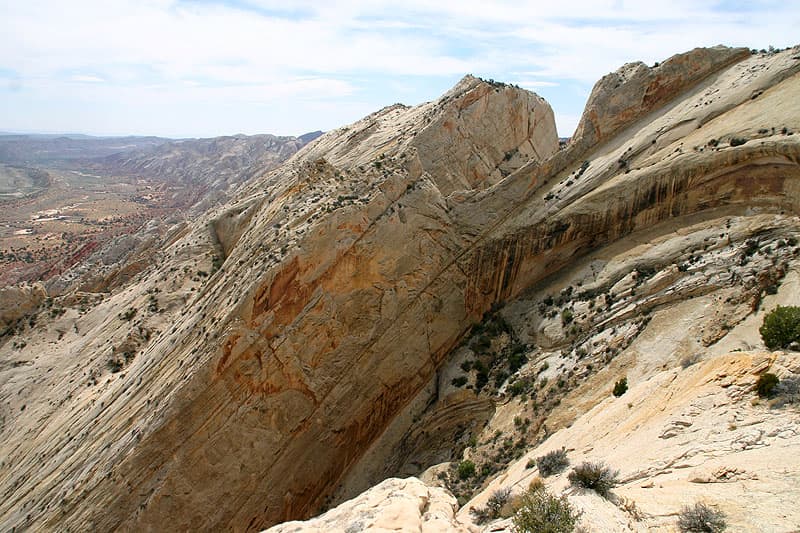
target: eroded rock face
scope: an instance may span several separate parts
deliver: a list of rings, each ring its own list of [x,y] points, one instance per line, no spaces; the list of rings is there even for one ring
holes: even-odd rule
[[[544,160],[557,150],[558,142],[552,110],[540,96],[500,84],[491,85],[468,75],[439,101],[443,112],[419,133],[411,144],[415,147],[423,167],[430,175],[438,190],[445,196],[454,191],[484,189],[498,182],[520,166],[522,162]]]
[[[40,284],[30,285],[10,286],[0,288],[0,327],[5,327],[39,308],[43,302],[47,295],[44,287]]]
[[[679,94],[723,68],[747,58],[751,52],[745,48],[730,48],[720,46],[713,48],[697,48],[689,52],[675,55],[655,67],[648,67],[640,62],[626,64],[616,71],[605,76],[594,85],[574,138],[585,147],[592,146],[607,139],[621,127],[631,124],[634,120],[674,99]]]
[[[14,467],[3,470],[0,525],[48,528],[158,530],[167,522],[176,529],[254,530],[316,513],[398,414],[429,384],[465,331],[495,304],[513,299],[575,259],[636,232],[674,220],[714,221],[723,212],[745,217],[757,212],[791,224],[797,209],[798,137],[771,131],[770,121],[798,127],[798,64],[791,53],[749,58],[729,67],[739,51],[692,52],[697,61],[676,62],[656,84],[684,92],[673,100],[660,88],[646,105],[635,103],[616,127],[610,117],[593,122],[604,137],[581,134],[587,144],[552,155],[557,143],[550,107],[530,93],[467,78],[440,100],[412,108],[392,106],[324,136],[280,168],[248,183],[237,199],[171,236],[162,267],[143,270],[137,281],[75,321],[64,345],[3,385],[3,398],[27,404],[26,415],[4,432],[2,453]],[[110,345],[117,347],[138,327],[152,333],[120,374],[102,369]],[[641,96],[654,82],[650,74],[633,74],[619,89]],[[597,144],[625,125],[625,135],[601,150]],[[47,344],[43,341],[13,356],[21,360]],[[418,443],[428,437],[412,430],[397,432]],[[50,379],[35,381],[50,363],[58,368]],[[751,139],[739,147],[725,141],[733,134]],[[716,104],[697,106],[714,88]],[[688,120],[701,127],[685,133],[678,126]],[[588,165],[581,164],[590,147],[597,149]],[[100,372],[89,386],[81,373]],[[724,141],[712,150],[706,143],[712,138]],[[59,349],[82,361],[76,367]],[[751,100],[753,86],[764,92]]]
[[[92,452],[99,469],[86,472],[76,450],[62,448],[55,453],[63,467],[48,490],[55,496],[68,479],[88,490],[88,498],[61,507],[51,520],[88,524],[96,528],[158,529],[167,515],[176,527],[252,529],[314,512],[339,479],[388,424],[394,415],[428,380],[467,322],[457,288],[464,281],[437,279],[463,241],[449,220],[447,202],[435,182],[436,161],[421,162],[414,144],[422,129],[428,154],[466,144],[475,156],[476,187],[504,161],[505,152],[518,146],[527,159],[538,157],[530,151],[531,139],[553,137],[541,150],[542,157],[557,146],[551,110],[539,98],[517,89],[498,89],[470,78],[446,99],[416,108],[393,107],[323,137],[285,167],[249,185],[240,199],[175,237],[162,269],[143,272],[139,287],[115,298],[123,321],[97,325],[113,337],[124,330],[127,306],[140,310],[131,325],[161,331],[126,367],[124,375],[81,400],[102,408],[84,416],[94,443],[112,437],[117,445]],[[179,292],[209,273],[207,265],[220,249],[226,261],[196,296],[190,293],[192,314],[167,306],[166,323],[141,311],[142,302],[173,303],[163,284]],[[524,129],[504,133],[497,148],[482,133],[494,119],[493,131],[501,131],[503,121],[521,112]],[[225,506],[209,505],[219,487],[234,487]],[[19,458],[27,444],[13,440],[8,447]],[[426,335],[419,335],[419,312],[427,317]],[[123,429],[120,408],[136,426]],[[450,131],[441,117],[450,117],[458,127]],[[448,176],[441,176],[443,187],[458,186]],[[12,510],[14,523],[29,518]],[[440,297],[432,282],[451,295]],[[106,373],[98,356],[97,372]],[[497,109],[510,110],[494,118]],[[28,483],[12,474],[17,484]]]

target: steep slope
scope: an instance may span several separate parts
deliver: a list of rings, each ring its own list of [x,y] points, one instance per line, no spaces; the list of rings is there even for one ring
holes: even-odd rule
[[[685,92],[671,104],[644,115],[607,142],[588,152],[579,137],[571,147],[581,156],[561,172],[555,172],[570,155],[561,152],[541,165],[531,165],[485,194],[475,196],[454,207],[452,215],[467,235],[491,226],[457,262],[468,281],[463,291],[464,304],[476,319],[493,304],[523,298],[502,313],[513,327],[514,337],[488,349],[457,350],[390,431],[392,446],[380,441],[344,483],[335,502],[351,496],[389,475],[418,473],[431,462],[401,468],[404,457],[419,457],[425,446],[409,445],[415,433],[427,433],[440,442],[456,442],[440,452],[456,453],[469,441],[470,429],[483,424],[485,409],[477,416],[453,408],[463,391],[450,385],[463,361],[480,359],[485,366],[506,358],[508,350],[522,352],[528,360],[552,366],[567,353],[575,365],[567,385],[602,367],[641,331],[645,313],[663,304],[714,291],[745,291],[734,298],[735,305],[751,305],[755,294],[788,269],[772,267],[792,257],[793,247],[780,249],[779,256],[757,265],[738,265],[752,236],[770,236],[756,248],[766,248],[791,239],[797,230],[796,208],[797,145],[791,133],[798,121],[790,103],[798,90],[798,62],[790,52],[777,57],[750,57]],[[623,262],[603,253],[604,247],[614,243],[635,249]],[[730,247],[706,259],[717,267],[701,273],[695,264],[712,247],[724,244]],[[552,278],[594,250],[598,250],[571,278]],[[661,270],[651,301],[642,298],[641,282]],[[651,251],[643,244],[682,229],[682,235]],[[542,433],[527,436],[529,443],[543,437],[544,413],[527,414]],[[723,141],[738,136],[763,138],[734,147]],[[638,103],[647,87],[636,83],[627,97]],[[412,425],[412,420],[447,418],[447,425]],[[723,333],[721,319],[709,327],[709,337]],[[722,310],[735,324],[746,311]],[[613,75],[601,80],[593,94],[602,99],[603,87]],[[466,344],[486,344],[479,330]],[[776,213],[777,220],[751,217],[760,213]],[[490,376],[493,380],[511,370],[499,368]],[[661,64],[669,70],[671,61],[687,62],[683,56]],[[611,312],[600,314],[598,306],[609,307]],[[598,105],[590,99],[586,114]],[[489,472],[501,467],[489,460]],[[561,390],[542,391],[551,397]],[[485,437],[498,429],[490,425]],[[593,357],[581,363],[587,352]]]
[[[581,516],[580,526],[591,532],[674,531],[681,508],[701,501],[723,512],[729,531],[793,531],[800,520],[795,502],[799,491],[800,472],[795,458],[800,450],[797,411],[758,399],[752,390],[757,376],[767,369],[782,375],[800,375],[798,356],[754,352],[720,355],[698,364],[653,372],[648,378],[633,385],[621,398],[607,397],[567,428],[554,433],[547,442],[514,460],[477,495],[457,512],[455,499],[443,497],[440,489],[414,479],[388,479],[325,514],[305,522],[289,522],[269,528],[269,532],[342,532],[358,526],[362,531],[411,530],[463,533],[469,531],[512,532],[512,519],[502,518],[477,525],[473,510],[485,508],[490,497],[509,491],[509,500],[525,492],[533,480],[542,478],[534,464],[537,457],[564,448],[572,467],[585,461],[602,462],[619,472],[619,483],[607,499],[591,491],[571,488],[566,476],[569,469],[544,478],[545,488],[552,493],[565,495]],[[791,402],[800,401],[795,390]]]
[[[395,321],[399,307],[435,273],[419,269],[410,253],[436,264],[429,248],[435,231],[424,211],[440,216],[444,202],[410,145],[415,136],[397,142],[406,152],[380,153],[368,143],[351,152],[351,166],[337,168],[318,158],[311,148],[283,168],[250,185],[238,202],[189,228],[176,229],[162,267],[145,272],[130,286],[86,313],[66,312],[57,347],[48,346],[47,333],[9,357],[12,376],[3,389],[6,412],[26,411],[11,427],[6,424],[3,523],[47,527],[158,529],[168,519],[178,527],[245,529],[312,512],[340,475],[422,381],[411,376],[407,386],[378,388],[348,381],[354,376],[370,379],[381,360],[357,355],[380,330],[365,313],[383,305],[386,325]],[[468,77],[443,100],[412,109],[389,108],[352,126],[362,132],[383,124],[393,138],[401,138],[398,121],[417,132],[427,128],[442,130],[429,141],[446,153],[451,133],[441,126],[442,116],[453,112],[461,136],[477,138],[491,116],[481,112],[481,105],[523,114],[520,128],[488,143],[474,143],[475,179],[491,180],[485,169],[504,165],[504,152],[525,145],[541,128],[552,133],[550,143],[536,148],[546,156],[557,146],[552,114],[540,98],[517,89],[493,86]],[[338,406],[360,388],[365,397],[360,413],[348,414]],[[347,132],[335,131],[316,142],[341,145]],[[382,396],[386,413],[366,414],[371,399]],[[232,497],[224,505],[209,507],[220,489]],[[359,251],[386,256],[369,264],[358,259]],[[287,475],[287,470],[307,457],[309,468]],[[374,275],[352,276],[359,267],[374,269]],[[430,360],[417,357],[415,364],[433,371]],[[226,261],[209,279],[216,256]],[[285,354],[305,345],[302,357]],[[382,275],[385,289],[372,287]],[[48,426],[40,431],[39,419],[48,419]],[[382,245],[399,238],[397,248]],[[402,227],[408,214],[411,231]],[[47,456],[44,472],[38,458]],[[297,275],[310,279],[305,288]],[[28,504],[40,509],[30,514]],[[513,108],[502,101],[523,105]],[[43,503],[25,504],[31,498]]]
[[[533,377],[545,360],[566,374],[540,390],[550,432],[542,419],[522,450],[600,401],[600,391],[573,398],[570,412],[559,414],[554,387],[573,389],[609,363],[644,330],[641,314],[697,295],[708,296],[723,316],[740,321],[765,289],[796,268],[795,246],[786,243],[797,231],[798,136],[790,135],[800,124],[794,100],[800,91],[798,50],[756,57],[741,49],[696,49],[651,68],[630,64],[597,85],[572,145],[559,152],[551,110],[543,100],[525,91],[468,77],[438,101],[411,108],[392,106],[326,135],[277,170],[247,183],[234,201],[174,233],[162,267],[146,270],[129,286],[84,312],[67,310],[58,324],[36,326],[21,349],[4,344],[3,426],[0,525],[44,528],[157,530],[163,527],[248,530],[314,514],[327,501],[394,474],[380,467],[421,469],[454,457],[473,432],[476,456],[498,444],[487,437],[521,405],[497,405],[497,390],[486,389],[476,398],[448,381],[465,357],[490,359],[503,343],[523,339],[528,365],[515,369],[514,379]],[[509,327],[495,327],[498,337],[458,347],[468,329],[501,304]],[[564,288],[575,328],[545,300]],[[444,445],[419,461],[387,461],[398,449],[408,458],[435,440]],[[722,336],[718,321],[707,321],[709,346]],[[500,393],[508,385],[491,366]],[[469,376],[473,390],[482,389],[474,372]],[[713,250],[706,261],[697,249]]]

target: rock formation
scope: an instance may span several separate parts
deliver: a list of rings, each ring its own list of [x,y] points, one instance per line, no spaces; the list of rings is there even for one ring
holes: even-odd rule
[[[39,307],[44,301],[46,297],[46,293],[42,284],[35,284],[31,286],[12,286],[0,288],[0,328],[4,328],[24,317],[28,315]]]
[[[479,488],[449,477],[445,462],[473,456],[487,485],[509,463],[582,415],[607,404],[608,382],[628,368],[631,382],[652,380],[631,398],[670,382],[682,357],[699,354],[714,361],[685,374],[732,366],[740,403],[753,370],[743,358],[713,359],[759,339],[747,323],[771,291],[791,301],[784,286],[797,272],[798,189],[800,112],[794,104],[800,91],[800,50],[754,56],[741,49],[714,48],[676,56],[653,68],[631,64],[597,83],[575,138],[560,152],[551,109],[540,97],[516,88],[468,77],[437,101],[414,107],[393,105],[317,139],[281,167],[245,183],[230,202],[169,233],[161,265],[148,267],[100,302],[85,294],[73,308],[66,295],[54,304],[67,310],[27,334],[28,346],[0,348],[9,369],[0,391],[3,421],[0,522],[3,528],[131,530],[188,529],[257,530],[284,521],[305,518],[388,477],[433,467],[464,504]],[[391,514],[407,506],[420,510],[413,527],[461,527],[446,510],[451,504],[441,492],[406,481],[407,498],[380,511],[369,494],[308,524],[313,529],[344,521],[354,509]],[[605,438],[593,428],[575,449],[589,458],[589,443]],[[643,456],[624,472],[650,468],[653,457]],[[798,371],[787,355],[780,368],[789,377]],[[699,470],[716,450],[696,454]],[[434,514],[425,515],[425,501],[436,501]],[[464,507],[459,522],[472,527]],[[505,367],[509,355],[525,357]],[[395,480],[377,490],[393,491]]]
[[[338,508],[305,523],[299,522],[286,522],[270,530],[276,533],[287,533],[299,530],[322,533],[337,531],[419,531],[424,533],[447,532],[468,532],[467,528],[460,524],[455,517],[457,505],[454,497],[443,489],[427,486],[415,478],[411,478],[404,480],[391,478],[384,481],[359,497]]]

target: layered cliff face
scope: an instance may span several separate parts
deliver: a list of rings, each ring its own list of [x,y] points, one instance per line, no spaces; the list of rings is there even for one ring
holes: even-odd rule
[[[562,385],[572,391],[610,361],[609,349],[625,350],[645,327],[640,315],[698,295],[733,296],[717,310],[734,325],[749,314],[756,294],[797,267],[790,235],[796,234],[800,146],[794,133],[800,122],[795,100],[800,91],[798,50],[760,57],[723,47],[675,56],[658,67],[627,66],[597,85],[573,143],[559,153],[552,113],[544,100],[522,90],[467,77],[438,101],[411,108],[394,105],[320,138],[279,169],[247,183],[235,200],[171,235],[163,266],[150,268],[121,290],[99,303],[82,294],[83,311],[64,299],[65,313],[31,333],[26,348],[1,347],[9,378],[2,387],[3,429],[0,518],[4,527],[158,530],[162,527],[249,530],[315,514],[327,500],[345,497],[385,477],[454,458],[473,434],[477,452],[489,450],[482,434],[508,422],[509,407],[496,405],[496,392],[487,389],[477,396],[450,383],[464,359],[479,359],[513,341],[524,343],[529,366],[514,369],[514,379],[530,378],[539,363],[566,355],[571,372]],[[500,304],[508,326],[497,339],[459,346],[466,332]],[[566,288],[572,319],[564,324],[560,309],[540,308],[546,297]],[[601,401],[587,390],[570,404],[577,413]],[[719,320],[708,320],[708,347],[724,336]],[[570,418],[548,403],[550,432]],[[538,418],[529,446],[549,432]],[[636,268],[650,275],[631,279]],[[693,259],[704,246],[709,257]]]

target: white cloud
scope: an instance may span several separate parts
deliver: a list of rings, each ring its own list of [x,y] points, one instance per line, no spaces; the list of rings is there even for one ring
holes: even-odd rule
[[[555,87],[559,85],[559,83],[555,82],[536,80],[523,80],[515,83],[523,88],[532,88],[532,89],[544,87]]]
[[[626,62],[640,59],[650,64],[695,46],[722,43],[760,47],[792,45],[800,25],[800,3],[751,0],[746,11],[723,9],[725,2],[685,0],[662,2],[615,0],[556,2],[461,0],[407,0],[401,8],[388,0],[295,1],[255,0],[233,4],[171,0],[0,0],[0,76],[13,81],[15,102],[0,103],[0,114],[24,122],[26,109],[16,104],[60,101],[62,109],[99,99],[130,107],[127,117],[114,110],[114,120],[140,125],[143,115],[153,121],[152,131],[178,127],[188,113],[149,114],[147,109],[174,100],[177,104],[201,103],[249,121],[247,106],[267,106],[279,101],[295,115],[276,110],[272,115],[286,121],[274,127],[294,130],[290,123],[306,124],[359,117],[342,115],[407,98],[433,98],[466,72],[541,89],[564,88],[561,115],[580,115],[581,97],[599,77]],[[312,114],[310,102],[321,104]]]
[[[95,76],[89,75],[73,75],[68,78],[72,81],[82,83],[101,83],[105,81],[103,78]]]

